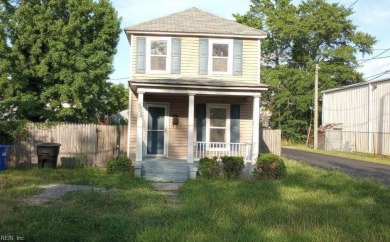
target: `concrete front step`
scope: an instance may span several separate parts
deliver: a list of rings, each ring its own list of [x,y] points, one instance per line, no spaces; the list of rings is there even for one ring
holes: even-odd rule
[[[148,170],[150,171],[143,171],[142,176],[144,178],[147,180],[153,181],[164,182],[184,182],[188,179],[188,175],[187,172],[183,172],[179,171],[175,172],[175,171],[168,172],[164,171]]]
[[[139,169],[140,173],[139,175],[148,180],[156,182],[184,182],[188,179],[189,169],[189,164],[184,160],[179,160],[164,158],[157,158],[155,159],[144,160],[140,165]]]
[[[152,166],[143,166],[142,169],[142,175],[146,180],[164,182],[185,182],[188,178],[188,169],[187,165],[174,166],[170,166],[169,165],[160,167]]]
[[[146,176],[141,176],[145,179],[149,181],[158,182],[167,182],[180,183],[185,182],[188,178],[188,176],[182,177],[176,177],[178,176],[173,177],[168,175],[144,175]]]

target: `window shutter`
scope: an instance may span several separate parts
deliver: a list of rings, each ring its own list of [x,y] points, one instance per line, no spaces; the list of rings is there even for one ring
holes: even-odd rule
[[[136,73],[145,73],[146,65],[146,38],[144,37],[137,37],[137,41],[136,60]]]
[[[199,75],[207,75],[208,73],[208,39],[199,39]]]
[[[197,104],[196,107],[196,111],[197,117],[196,121],[197,129],[196,127],[197,133],[196,140],[201,142],[205,142],[206,140],[206,104]]]
[[[233,75],[236,76],[240,76],[242,75],[243,61],[243,40],[234,40],[233,49]]]
[[[230,124],[231,124],[230,131],[230,142],[233,143],[239,143],[240,141],[240,106],[238,105],[231,105],[230,109],[231,115],[230,119],[231,117]]]
[[[174,74],[180,74],[181,70],[181,38],[172,38],[172,42],[171,67],[171,73]]]

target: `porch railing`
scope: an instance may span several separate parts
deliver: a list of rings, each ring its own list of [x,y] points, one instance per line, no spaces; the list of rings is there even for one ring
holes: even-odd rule
[[[246,160],[251,160],[251,154],[252,144],[250,143],[232,143],[212,142],[196,142],[196,144],[195,159],[198,160],[204,157],[211,157],[218,156],[216,157],[229,156],[241,156]]]

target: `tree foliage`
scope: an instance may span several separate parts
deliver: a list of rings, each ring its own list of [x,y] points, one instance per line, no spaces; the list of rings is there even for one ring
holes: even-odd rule
[[[243,15],[235,14],[236,21],[266,31],[268,35],[262,43],[262,81],[269,85],[269,90],[263,97],[263,102],[268,110],[272,112],[271,127],[281,127],[284,138],[300,141],[304,139],[306,131],[311,119],[311,112],[310,107],[314,106],[313,100],[314,92],[314,75],[315,63],[320,65],[319,85],[320,91],[339,86],[362,82],[362,74],[356,71],[358,64],[356,53],[367,54],[372,54],[372,47],[376,42],[375,38],[366,33],[357,30],[357,26],[348,18],[354,13],[351,9],[337,3],[328,3],[324,0],[309,0],[303,1],[297,6],[293,5],[290,0],[253,0],[249,11]]]
[[[112,60],[119,40],[120,24],[116,11],[108,0],[85,0],[81,1],[75,0],[0,0],[0,51],[1,60],[0,79],[0,99],[5,113],[12,113],[14,117],[35,121],[65,121],[70,118],[83,122],[96,122],[106,107],[102,97],[109,97],[109,87],[107,82],[108,76],[113,70]]]
[[[110,83],[108,87],[108,91],[109,95],[107,98],[106,108],[106,113],[110,116],[124,110],[128,108],[129,99],[128,98],[129,94],[128,93],[128,89],[122,84],[114,84]]]

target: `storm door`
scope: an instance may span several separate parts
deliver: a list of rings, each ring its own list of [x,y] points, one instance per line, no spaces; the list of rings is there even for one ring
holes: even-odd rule
[[[162,105],[148,105],[147,109],[148,113],[147,130],[147,138],[146,155],[166,155],[165,148],[166,137],[165,133],[166,129],[166,107]]]

